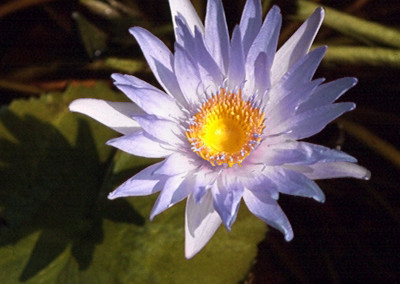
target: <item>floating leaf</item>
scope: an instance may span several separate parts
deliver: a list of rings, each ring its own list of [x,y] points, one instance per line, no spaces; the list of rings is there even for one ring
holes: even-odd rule
[[[236,283],[245,278],[257,251],[257,243],[264,237],[266,225],[242,208],[231,234],[221,228],[202,252],[191,260],[184,259],[184,201],[169,209],[150,222],[148,217],[156,196],[126,198],[110,201],[106,197],[109,192],[128,177],[154,161],[130,156],[105,145],[105,141],[116,136],[114,132],[94,121],[68,111],[67,107],[70,101],[79,97],[94,97],[120,101],[122,96],[113,92],[102,83],[91,87],[71,87],[63,94],[44,95],[37,99],[15,101],[7,108],[3,108],[0,113],[0,216],[2,220],[0,228],[0,283],[205,283]]]

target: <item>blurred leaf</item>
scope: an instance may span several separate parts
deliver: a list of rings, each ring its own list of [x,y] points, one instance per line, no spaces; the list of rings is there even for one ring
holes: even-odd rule
[[[116,70],[127,73],[131,74],[135,73],[144,69],[145,65],[143,61],[130,59],[125,59],[113,57],[112,57],[105,59],[105,64],[110,67]]]
[[[359,65],[376,66],[398,68],[400,67],[400,50],[389,49],[385,48],[364,47],[348,46],[333,46],[329,46],[327,54],[324,58],[324,62],[329,63],[340,63],[350,65]]]
[[[376,43],[390,47],[400,48],[400,31],[393,28],[391,28],[369,21],[355,17],[328,7],[324,7],[326,11],[326,16],[323,24],[346,35],[371,44]],[[298,7],[297,16],[304,21],[320,5],[308,1],[300,0],[298,2]]]
[[[101,30],[92,23],[87,20],[84,16],[77,12],[73,12],[73,17],[76,21],[81,39],[84,46],[89,57],[92,58],[100,56],[107,48],[107,35]]]
[[[119,12],[110,5],[107,3],[101,1],[95,0],[80,0],[80,3],[86,7],[92,12],[101,16],[108,19],[116,18],[120,16]]]
[[[257,251],[257,244],[265,235],[265,224],[251,215],[243,205],[231,234],[221,228],[202,252],[191,260],[184,259],[184,201],[169,209],[150,223],[147,219],[156,196],[127,198],[111,201],[106,198],[109,191],[154,160],[133,157],[115,150],[105,144],[115,133],[91,119],[68,111],[67,107],[70,101],[79,97],[93,97],[119,101],[123,100],[122,95],[114,93],[102,83],[92,87],[69,87],[64,94],[43,95],[39,99],[17,100],[0,112],[0,215],[1,219],[0,234],[0,283],[208,283],[236,283],[245,278]]]

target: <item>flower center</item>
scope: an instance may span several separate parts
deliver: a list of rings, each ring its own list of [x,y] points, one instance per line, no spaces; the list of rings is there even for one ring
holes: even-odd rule
[[[261,139],[260,137],[264,128],[264,114],[258,108],[253,106],[251,102],[242,100],[241,90],[236,93],[231,93],[222,88],[219,93],[214,95],[203,104],[197,113],[190,120],[189,126],[186,132],[186,137],[192,146],[192,150],[205,160],[209,161],[213,166],[218,165],[227,164],[230,168],[235,164],[240,164],[251,152]]]

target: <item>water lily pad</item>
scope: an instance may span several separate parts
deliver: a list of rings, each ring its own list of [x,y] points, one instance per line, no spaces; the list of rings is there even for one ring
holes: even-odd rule
[[[245,278],[257,251],[257,243],[264,238],[266,226],[242,206],[237,220],[230,234],[222,227],[202,252],[191,260],[184,259],[184,201],[149,222],[148,217],[156,196],[128,198],[110,201],[105,196],[125,179],[155,161],[127,155],[105,145],[106,141],[118,134],[88,118],[69,112],[67,106],[72,99],[84,97],[94,97],[118,101],[124,100],[122,95],[111,90],[103,83],[92,87],[70,87],[62,94],[48,94],[36,99],[14,101],[9,107],[1,109],[0,114],[0,283],[208,283],[236,283]]]

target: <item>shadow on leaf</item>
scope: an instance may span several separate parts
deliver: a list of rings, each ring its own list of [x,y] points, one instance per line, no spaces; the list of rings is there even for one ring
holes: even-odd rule
[[[74,145],[70,144],[66,138],[52,125],[41,121],[32,116],[26,116],[22,118],[7,110],[0,116],[0,121],[15,139],[5,139],[1,134],[0,143],[0,204],[2,225],[0,229],[0,246],[12,245],[34,232],[41,232],[32,251],[26,252],[30,257],[20,276],[20,281],[27,281],[49,265],[70,246],[70,254],[77,263],[80,270],[86,270],[91,263],[96,245],[103,241],[103,218],[109,219],[115,222],[134,224],[141,227],[144,223],[144,219],[125,199],[112,202],[105,199],[111,185],[109,181],[112,164],[113,151],[105,162],[101,162],[88,123],[84,120],[78,120],[78,132]]]

